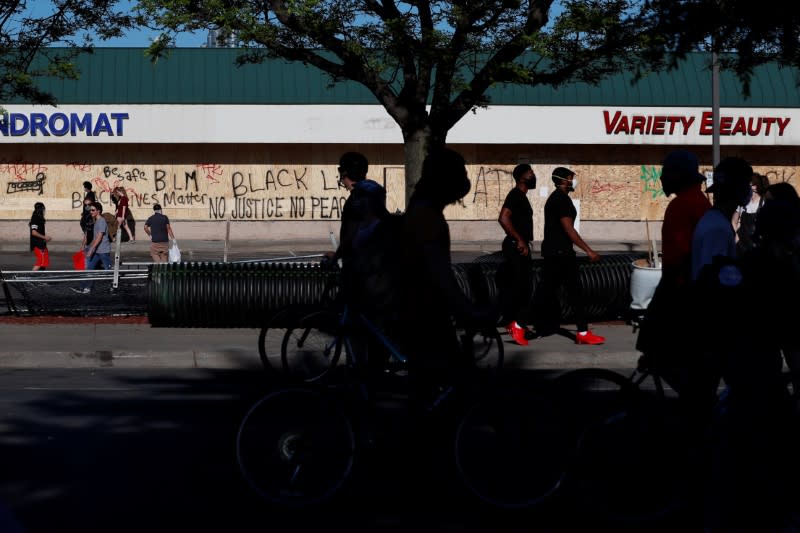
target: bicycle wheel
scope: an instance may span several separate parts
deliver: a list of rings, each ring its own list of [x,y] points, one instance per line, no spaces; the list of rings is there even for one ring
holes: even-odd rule
[[[480,369],[496,372],[502,370],[504,362],[504,347],[502,337],[496,328],[473,332],[462,328],[458,330],[458,337],[465,353],[473,359],[476,367]]]
[[[265,326],[261,328],[258,340],[258,351],[263,366],[266,370],[278,372],[282,371],[281,348],[286,329],[297,324],[301,319],[312,310],[307,306],[292,304],[279,309],[270,317]]]
[[[329,311],[315,311],[302,318],[296,327],[287,328],[282,341],[281,354],[283,370],[293,379],[308,382],[313,382],[324,378],[337,364],[341,354],[343,341],[339,314]]]
[[[533,507],[549,499],[559,488],[565,476],[568,458],[558,438],[559,425],[547,395],[516,391],[488,394],[469,408],[457,427],[454,445],[456,469],[461,480],[470,492],[481,501],[494,507],[512,509]]]
[[[240,424],[236,440],[237,458],[240,471],[246,481],[256,493],[270,503],[283,506],[298,507],[321,504],[332,497],[342,486],[351,474],[355,449],[355,439],[350,421],[335,404],[315,392],[299,389],[283,389],[266,395],[250,408]]]
[[[566,422],[570,438],[574,438],[574,456],[568,479],[570,492],[580,506],[592,516],[611,522],[623,524],[642,524],[659,520],[675,511],[684,503],[690,477],[690,462],[679,419],[671,416],[660,398],[645,394],[626,377],[606,369],[580,369],[561,376],[556,380],[558,411]]]

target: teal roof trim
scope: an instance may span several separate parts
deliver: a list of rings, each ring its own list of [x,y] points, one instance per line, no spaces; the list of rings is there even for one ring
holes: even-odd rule
[[[169,56],[153,63],[145,56],[143,48],[96,48],[93,53],[80,55],[76,62],[80,75],[78,80],[42,79],[41,88],[56,95],[60,104],[236,104],[247,105],[270,104],[321,105],[344,104],[377,104],[375,97],[359,83],[347,81],[331,85],[327,75],[314,67],[274,58],[260,64],[234,65],[239,50],[227,48],[173,48]],[[711,103],[711,76],[708,53],[690,54],[675,70],[649,74],[633,85],[631,73],[615,75],[595,85],[577,82],[558,87],[497,84],[486,92],[493,105],[548,106],[634,106],[709,107]],[[721,107],[800,108],[799,74],[797,69],[770,64],[756,69],[752,80],[750,98],[744,97],[741,85],[733,72],[721,72],[720,94]],[[22,104],[22,100],[11,100],[6,104]]]

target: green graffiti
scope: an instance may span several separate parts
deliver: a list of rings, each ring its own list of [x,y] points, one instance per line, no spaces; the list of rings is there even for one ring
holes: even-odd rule
[[[651,192],[651,199],[654,200],[661,196],[665,196],[663,190],[660,184],[660,171],[658,168],[651,166],[649,168],[642,164],[640,178],[644,184],[643,192]]]

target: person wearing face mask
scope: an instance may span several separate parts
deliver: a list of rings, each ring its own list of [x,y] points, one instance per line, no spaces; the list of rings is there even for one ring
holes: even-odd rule
[[[574,171],[564,167],[556,167],[551,174],[555,189],[544,204],[544,236],[541,249],[543,259],[542,280],[534,298],[537,317],[536,331],[540,335],[551,334],[558,329],[561,316],[561,309],[558,292],[561,287],[565,288],[577,328],[575,339],[576,344],[603,344],[606,338],[595,334],[589,329],[586,317],[579,279],[578,265],[574,246],[578,247],[587,254],[591,262],[599,261],[600,257],[582,238],[574,227],[577,211],[569,195],[577,185]]]
[[[503,310],[503,322],[508,333],[517,344],[525,346],[533,333],[526,327],[527,308],[531,298],[533,275],[531,255],[531,246],[533,238],[533,211],[527,196],[528,191],[536,187],[536,176],[530,164],[518,164],[512,172],[516,185],[508,193],[501,208],[498,220],[506,235],[502,243],[502,250],[504,261],[498,281],[501,288],[501,298]]]

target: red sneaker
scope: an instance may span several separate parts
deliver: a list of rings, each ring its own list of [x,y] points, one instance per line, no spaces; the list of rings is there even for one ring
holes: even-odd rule
[[[598,345],[605,343],[605,337],[593,334],[591,330],[588,330],[584,335],[576,334],[576,344]]]
[[[512,338],[518,345],[525,346],[529,344],[525,334],[526,330],[515,323],[511,323],[507,328]]]

